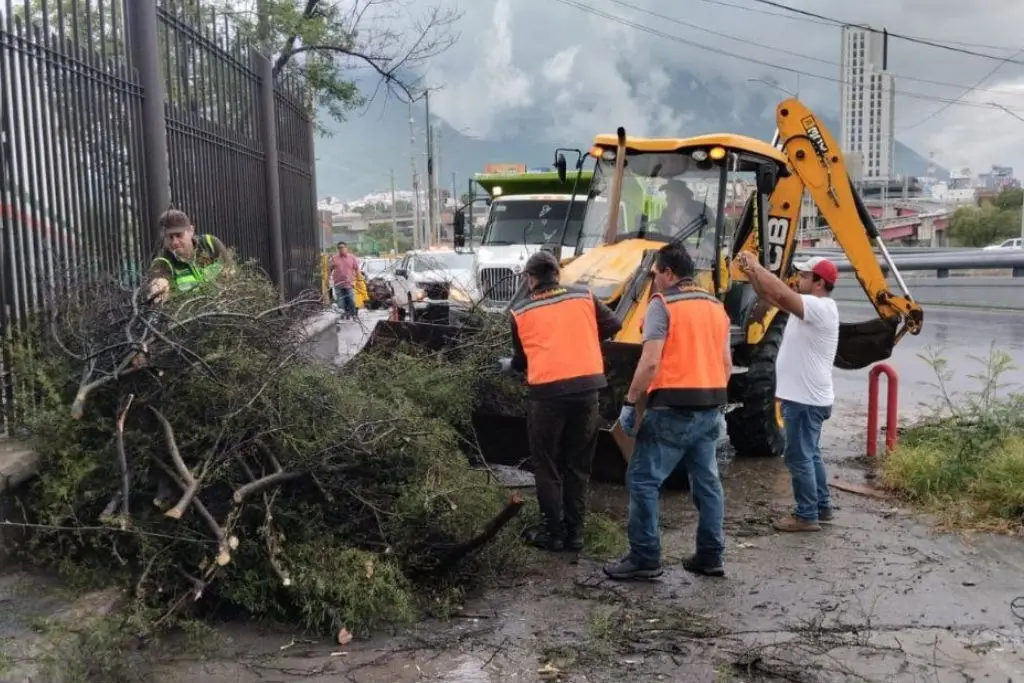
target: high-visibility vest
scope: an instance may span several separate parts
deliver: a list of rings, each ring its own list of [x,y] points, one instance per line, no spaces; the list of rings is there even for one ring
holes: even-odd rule
[[[729,338],[729,318],[721,302],[705,290],[698,287],[682,287],[655,296],[661,297],[666,306],[669,323],[659,367],[648,388],[648,406],[653,407],[660,405],[696,409],[705,409],[719,407],[727,403],[728,376],[722,353]]]
[[[212,235],[207,234],[199,237],[196,244],[197,251],[202,252],[214,259],[212,263],[204,267],[194,265],[195,258],[190,262],[183,262],[176,258],[168,258],[166,249],[156,260],[166,263],[172,274],[171,285],[173,291],[187,291],[202,283],[213,279],[223,270],[223,264],[214,257],[216,250]],[[193,257],[197,257],[201,254],[197,253]]]
[[[586,378],[591,380],[585,388],[599,388],[606,385],[594,300],[590,290],[580,287],[558,286],[534,293],[511,310],[527,363],[527,385],[534,387]]]

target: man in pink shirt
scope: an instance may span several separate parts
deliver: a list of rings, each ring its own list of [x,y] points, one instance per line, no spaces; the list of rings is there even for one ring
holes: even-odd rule
[[[345,242],[338,242],[337,247],[337,252],[332,258],[330,264],[330,276],[333,283],[336,304],[340,301],[343,307],[343,317],[357,319],[357,309],[355,303],[354,288],[359,267],[359,261],[353,254],[349,253]]]

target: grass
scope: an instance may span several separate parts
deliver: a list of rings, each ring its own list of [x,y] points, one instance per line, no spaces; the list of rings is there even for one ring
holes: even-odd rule
[[[939,516],[945,526],[1011,532],[1024,529],[1024,395],[1001,383],[1000,378],[1015,367],[1004,352],[991,349],[988,359],[974,358],[984,369],[972,376],[977,388],[957,396],[949,390],[951,375],[947,361],[933,352],[922,357],[935,371],[940,399],[930,416],[907,429],[896,449],[883,462],[882,485]]]

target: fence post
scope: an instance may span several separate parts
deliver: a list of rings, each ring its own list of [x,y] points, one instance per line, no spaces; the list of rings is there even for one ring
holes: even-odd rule
[[[878,388],[880,376],[884,374],[887,379],[887,411],[885,432],[886,448],[887,453],[894,449],[897,441],[898,415],[898,376],[892,367],[883,363],[874,366],[869,372],[867,430],[867,456],[873,458],[877,455],[878,423]]]
[[[269,59],[254,50],[251,57],[259,80],[260,105],[262,142],[264,146],[267,190],[267,208],[269,216],[271,251],[271,273],[280,295],[284,299],[286,292],[284,266],[279,159],[277,140],[275,93],[272,63]]]
[[[169,160],[165,111],[165,93],[159,65],[158,21],[156,0],[134,0],[125,3],[127,33],[132,64],[138,72],[139,84],[143,91],[141,111],[141,151],[143,156],[149,213],[149,224],[143,232],[156,238],[155,244],[161,244],[162,238],[158,225],[158,217],[169,207],[171,194]]]

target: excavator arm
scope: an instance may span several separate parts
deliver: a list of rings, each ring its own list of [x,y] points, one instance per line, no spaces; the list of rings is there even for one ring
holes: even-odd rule
[[[857,368],[888,357],[893,346],[907,333],[919,334],[923,323],[923,309],[910,296],[906,284],[892,260],[870,215],[854,187],[837,142],[812,112],[798,100],[789,98],[777,106],[778,143],[789,160],[790,175],[780,179],[771,197],[772,214],[778,206],[797,221],[804,189],[808,191],[850,263],[854,274],[879,316],[879,320],[844,325],[841,329],[840,349],[835,364],[840,367]],[[903,293],[899,295],[892,292],[885,274],[877,259],[873,246],[877,246]],[[797,230],[790,230],[784,248],[784,265],[788,266],[795,248]],[[772,245],[772,215],[765,224],[767,241]],[[784,279],[789,273],[778,272]]]

